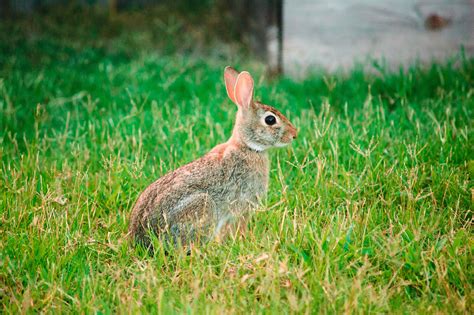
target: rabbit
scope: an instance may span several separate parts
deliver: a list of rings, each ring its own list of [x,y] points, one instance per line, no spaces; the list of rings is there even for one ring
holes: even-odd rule
[[[297,130],[285,116],[274,108],[253,100],[254,82],[248,71],[239,72],[231,67],[225,67],[224,78],[227,95],[238,108],[232,135],[228,141],[215,147],[204,156],[165,175],[151,184],[141,194],[132,209],[129,230],[129,234],[135,242],[153,250],[150,237],[152,232],[159,236],[164,236],[173,243],[190,244],[201,238],[224,237],[236,227],[240,229],[245,226],[248,215],[266,195],[269,181],[269,160],[267,150],[274,147],[282,147],[291,143],[297,136]]]

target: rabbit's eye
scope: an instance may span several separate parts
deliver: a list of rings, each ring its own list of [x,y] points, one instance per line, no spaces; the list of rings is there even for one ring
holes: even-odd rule
[[[265,122],[267,125],[271,125],[270,126],[275,124],[276,123],[276,119],[275,116],[271,115],[269,115],[265,117]]]

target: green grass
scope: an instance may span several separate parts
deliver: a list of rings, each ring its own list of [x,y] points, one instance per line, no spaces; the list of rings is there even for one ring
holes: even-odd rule
[[[30,37],[6,24],[1,29],[11,31],[0,42],[0,151],[1,165],[0,188],[0,299],[3,312],[83,312],[236,313],[414,313],[472,313],[474,280],[472,223],[474,162],[473,135],[474,99],[474,61],[461,56],[444,66],[417,67],[395,74],[382,70],[376,75],[366,75],[356,69],[348,75],[315,75],[299,82],[286,77],[270,81],[255,62],[233,64],[251,71],[257,80],[256,97],[286,113],[301,133],[292,147],[272,151],[271,179],[268,200],[251,219],[246,237],[198,246],[189,256],[179,250],[164,255],[161,250],[153,257],[132,247],[126,236],[130,211],[139,193],[152,181],[171,170],[198,157],[229,137],[236,108],[227,99],[222,79],[223,66],[232,63],[226,54],[175,54],[175,46],[158,46],[159,50],[130,48],[126,39],[137,32],[108,40],[77,43],[58,38],[51,29]]]

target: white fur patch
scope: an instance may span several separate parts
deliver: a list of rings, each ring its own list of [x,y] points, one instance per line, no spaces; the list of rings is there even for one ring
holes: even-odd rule
[[[247,146],[253,150],[257,151],[258,152],[265,151],[263,150],[267,149],[267,146],[263,145],[250,141],[249,141],[245,143],[248,145]]]

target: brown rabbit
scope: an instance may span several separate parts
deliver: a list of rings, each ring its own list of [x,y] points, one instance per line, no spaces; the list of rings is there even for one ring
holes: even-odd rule
[[[269,161],[267,149],[287,145],[297,136],[297,131],[287,118],[274,108],[253,100],[254,81],[249,73],[245,71],[240,73],[230,67],[225,67],[224,78],[228,96],[238,107],[235,125],[230,139],[225,143],[216,146],[204,156],[165,175],[147,187],[139,197],[132,211],[129,232],[135,241],[151,249],[150,231],[175,242],[189,243],[201,235],[206,237],[215,236],[221,237],[229,231],[231,227],[242,226],[247,213],[258,204],[259,200],[266,195],[269,175]]]

